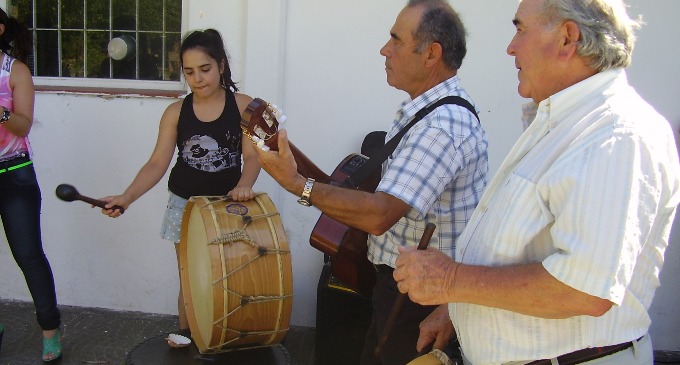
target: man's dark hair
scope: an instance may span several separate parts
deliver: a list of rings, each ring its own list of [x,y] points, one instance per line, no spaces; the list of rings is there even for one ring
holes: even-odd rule
[[[424,10],[420,23],[413,36],[417,43],[415,52],[420,53],[429,45],[434,42],[438,43],[442,46],[443,54],[443,61],[446,66],[452,69],[459,69],[466,54],[466,39],[467,33],[459,15],[445,0],[409,0],[407,7],[423,6]]]

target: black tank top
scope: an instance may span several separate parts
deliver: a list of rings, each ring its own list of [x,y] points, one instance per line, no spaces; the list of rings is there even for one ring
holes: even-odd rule
[[[224,195],[236,186],[241,176],[241,160],[242,148],[241,143],[242,131],[240,127],[240,116],[234,94],[229,90],[225,90],[225,105],[221,114],[216,120],[209,122],[202,122],[196,116],[193,109],[193,93],[186,96],[181,107],[177,128],[177,142],[178,154],[176,162],[169,177],[168,187],[171,192],[187,200],[190,196]]]

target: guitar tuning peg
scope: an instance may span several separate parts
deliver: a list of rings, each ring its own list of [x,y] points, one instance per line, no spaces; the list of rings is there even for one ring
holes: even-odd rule
[[[264,151],[269,151],[270,149],[267,145],[266,147],[264,140],[261,140],[261,139],[257,141],[256,146],[263,150]]]

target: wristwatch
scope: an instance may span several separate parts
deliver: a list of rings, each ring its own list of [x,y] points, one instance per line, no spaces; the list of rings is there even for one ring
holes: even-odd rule
[[[2,112],[0,115],[0,124],[4,124],[5,123],[9,120],[10,116],[10,110],[3,106],[2,108]]]
[[[310,196],[315,180],[311,178],[308,178],[304,186],[302,193],[300,197],[297,201],[300,204],[304,206],[311,206]]]

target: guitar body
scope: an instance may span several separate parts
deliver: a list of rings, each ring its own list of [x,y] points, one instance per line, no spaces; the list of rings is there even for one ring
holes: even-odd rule
[[[314,248],[320,249],[315,245],[321,240],[332,238],[326,234],[329,231],[342,232],[342,234],[334,236],[337,251],[332,255],[330,255],[331,270],[334,277],[356,292],[367,297],[371,297],[376,280],[376,267],[368,260],[367,253],[367,247],[368,233],[343,225],[327,216],[322,214],[316,224],[310,237],[310,243]],[[326,241],[327,245],[331,241]],[[328,251],[321,251],[325,253]]]
[[[310,235],[310,245],[331,257],[331,267],[333,275],[347,286],[365,296],[371,296],[373,287],[375,283],[375,266],[367,259],[367,245],[368,233],[345,225],[322,213]],[[376,170],[364,183],[357,187],[347,184],[347,178],[367,161],[369,157],[359,154],[350,154],[339,164],[331,175],[331,184],[347,188],[373,192],[380,181],[380,171]]]
[[[367,233],[344,225],[322,213],[310,235],[310,245],[327,255],[331,258],[331,267],[334,277],[353,290],[365,296],[371,296],[375,281],[375,266],[367,259]],[[359,154],[352,154],[346,157],[336,168],[330,176],[326,174],[320,169],[296,147],[290,142],[291,151],[298,166],[298,173],[307,178],[313,178],[317,181],[342,187],[374,192],[380,180],[380,170],[375,171],[364,183],[357,187],[353,186],[347,182],[349,176],[367,161],[369,157]],[[278,122],[269,108],[267,103],[261,99],[257,98],[251,102],[243,113],[241,123],[242,128],[247,135],[263,141],[265,145],[274,150],[278,150],[277,140]]]

